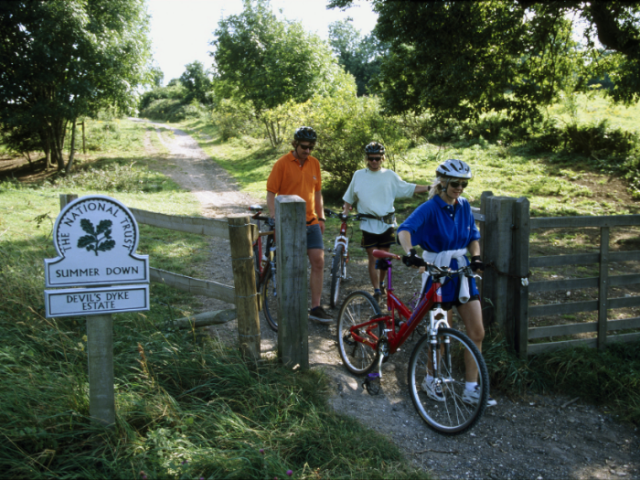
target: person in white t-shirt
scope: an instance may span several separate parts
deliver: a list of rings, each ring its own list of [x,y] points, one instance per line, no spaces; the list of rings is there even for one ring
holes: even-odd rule
[[[361,246],[366,250],[368,257],[368,270],[374,290],[374,298],[379,301],[384,289],[383,282],[384,278],[380,272],[376,270],[376,260],[372,253],[376,249],[389,251],[391,246],[395,242],[394,227],[396,227],[394,201],[398,198],[409,198],[415,193],[423,193],[428,192],[430,187],[426,185],[417,185],[403,181],[394,171],[382,168],[386,148],[378,142],[372,142],[365,147],[365,153],[367,161],[367,168],[356,171],[348,188],[343,197],[344,202],[343,211],[345,215],[355,206],[360,214],[369,215],[361,221],[362,239]]]

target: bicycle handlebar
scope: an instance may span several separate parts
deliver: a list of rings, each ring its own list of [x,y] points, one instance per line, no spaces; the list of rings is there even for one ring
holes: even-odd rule
[[[352,216],[334,212],[329,209],[325,208],[324,211],[326,216],[337,218],[342,221],[345,222],[348,220],[352,220],[359,221],[363,219],[364,218],[368,218],[363,214],[359,213]]]
[[[461,267],[457,270],[453,270],[448,267],[441,267],[425,262],[425,268],[431,276],[443,277],[442,276],[452,277],[456,275],[463,274],[468,277],[479,278],[482,277],[471,270],[471,264]],[[384,258],[398,260],[402,260],[402,256],[381,250],[373,250],[372,255],[377,258]],[[489,268],[488,264],[485,268]]]

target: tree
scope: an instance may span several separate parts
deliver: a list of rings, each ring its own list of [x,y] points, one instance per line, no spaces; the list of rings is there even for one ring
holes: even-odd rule
[[[135,86],[148,76],[149,41],[146,34],[148,21],[144,0],[52,0],[46,1],[0,2],[0,124],[9,144],[27,135],[38,138],[42,149],[57,165],[59,170],[66,169],[62,154],[67,126],[70,122],[74,127],[77,117],[94,114],[105,106],[125,111],[135,106]],[[67,171],[71,169],[74,151],[72,146]]]
[[[374,35],[369,35],[362,37],[352,24],[350,19],[335,22],[329,25],[329,42],[340,64],[351,74],[355,77],[357,88],[357,95],[361,96],[367,93],[370,82],[380,71],[381,57],[384,51]]]
[[[586,91],[588,79],[608,74],[615,85],[610,93],[617,101],[634,102],[640,93],[640,34],[638,19],[640,8],[633,2],[568,1],[558,2],[499,0],[488,2],[388,2],[373,0],[375,10],[379,15],[375,33],[380,40],[389,44],[389,53],[383,62],[380,76],[385,109],[394,113],[428,110],[437,117],[465,119],[478,117],[482,112],[505,110],[514,121],[521,122],[538,118],[540,106],[555,102],[559,92],[567,87],[574,91]],[[578,45],[572,36],[571,14],[579,15],[588,25],[585,45]],[[331,0],[330,7],[347,8],[352,0]],[[595,36],[605,46],[605,52],[594,43]]]
[[[215,85],[216,95],[222,98],[233,98],[252,105],[258,118],[265,126],[269,139],[274,146],[282,142],[282,129],[277,118],[267,118],[265,112],[291,101],[304,102],[314,94],[329,95],[343,79],[344,75],[326,44],[318,36],[307,33],[300,24],[278,20],[269,8],[268,2],[263,0],[244,0],[244,12],[220,20],[212,44],[216,49],[211,53],[216,71]]]
[[[211,79],[205,71],[202,63],[198,61],[185,65],[185,72],[180,76],[180,81],[187,91],[187,96],[185,99],[185,103],[189,103],[194,99],[203,104],[209,103],[207,96],[212,87]]]

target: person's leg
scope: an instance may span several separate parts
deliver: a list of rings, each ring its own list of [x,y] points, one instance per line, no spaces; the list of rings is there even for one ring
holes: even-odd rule
[[[311,307],[313,308],[319,306],[320,307],[323,283],[324,261],[324,250],[315,248],[313,249],[308,249],[307,251],[311,266],[310,280],[311,300]]]
[[[378,249],[378,246],[373,246],[366,249],[367,254],[368,258],[368,270],[370,278],[371,283],[373,286],[374,290],[380,288],[380,275],[379,271],[375,269],[376,259],[373,255],[374,250]]]
[[[482,314],[481,305],[479,300],[472,300],[467,303],[457,306],[458,312],[466,328],[467,335],[474,343],[478,348],[482,353],[482,343],[485,333],[482,318]],[[469,355],[465,354],[465,360],[466,372],[465,376],[467,382],[477,382],[478,373],[476,364]]]

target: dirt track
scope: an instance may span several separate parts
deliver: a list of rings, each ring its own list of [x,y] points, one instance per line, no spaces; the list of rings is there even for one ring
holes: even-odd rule
[[[410,461],[430,471],[438,478],[589,479],[640,478],[640,440],[637,428],[620,424],[597,408],[575,399],[537,395],[513,400],[495,395],[499,406],[487,410],[485,416],[471,432],[455,437],[444,437],[430,430],[417,415],[406,392],[406,366],[413,342],[409,342],[383,369],[383,395],[371,396],[363,391],[359,378],[350,375],[342,365],[335,341],[335,328],[309,323],[310,362],[313,368],[323,368],[330,378],[333,392],[331,402],[336,411],[357,418],[370,427],[388,436],[403,450]],[[246,211],[246,205],[261,202],[239,192],[231,178],[202,151],[194,140],[182,131],[174,129],[171,137],[157,129],[156,133],[171,153],[164,161],[166,173],[184,187],[192,190],[201,202],[203,216],[219,217]],[[210,246],[216,253],[216,264],[205,266],[203,274],[216,281],[228,282],[225,272],[231,272],[228,241],[217,241]],[[344,295],[354,290],[370,290],[365,263],[352,260],[349,273],[353,278],[343,286]],[[401,297],[412,294],[415,286],[407,269],[395,269],[394,280]],[[263,355],[274,355],[277,337],[261,319]],[[237,341],[236,321],[210,330],[231,345]],[[218,301],[202,298],[202,310],[208,310],[231,307]],[[329,286],[329,272],[325,269],[325,300]],[[326,263],[329,268],[331,256],[327,251]],[[150,155],[157,154],[147,142]]]

